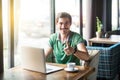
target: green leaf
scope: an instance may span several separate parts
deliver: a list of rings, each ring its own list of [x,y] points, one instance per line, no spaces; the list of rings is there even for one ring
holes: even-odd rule
[[[97,25],[96,23],[97,31],[97,32],[101,32],[102,28],[102,24],[99,18],[97,17],[96,16]]]

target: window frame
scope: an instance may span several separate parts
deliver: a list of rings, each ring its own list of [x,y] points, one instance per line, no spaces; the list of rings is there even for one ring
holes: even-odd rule
[[[0,27],[1,25],[0,30],[0,66],[1,64],[0,68],[0,72],[3,72],[4,71],[4,67],[3,56],[3,31],[2,27],[3,29],[2,20],[2,0],[0,0]]]

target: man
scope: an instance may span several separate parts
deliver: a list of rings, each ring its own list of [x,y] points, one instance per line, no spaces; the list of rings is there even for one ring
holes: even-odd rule
[[[78,65],[80,65],[80,59],[87,61],[89,60],[89,56],[86,48],[84,44],[84,40],[80,34],[70,31],[70,27],[72,23],[72,20],[71,15],[65,12],[60,12],[62,13],[58,13],[56,20],[56,25],[59,31],[59,33],[55,33],[50,36],[49,43],[49,47],[45,52],[46,57],[53,52],[55,57],[56,63],[60,63],[65,64],[69,62],[74,62]]]

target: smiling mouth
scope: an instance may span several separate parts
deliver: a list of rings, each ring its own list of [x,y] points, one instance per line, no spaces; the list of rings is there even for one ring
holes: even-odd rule
[[[61,28],[61,30],[68,30],[68,28]]]

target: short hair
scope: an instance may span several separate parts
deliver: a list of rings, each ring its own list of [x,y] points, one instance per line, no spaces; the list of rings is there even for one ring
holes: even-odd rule
[[[67,18],[71,21],[69,22],[72,23],[72,18],[70,14],[66,12],[61,12],[57,14],[56,19],[56,23],[57,23],[59,18]]]

